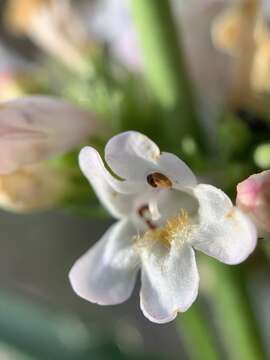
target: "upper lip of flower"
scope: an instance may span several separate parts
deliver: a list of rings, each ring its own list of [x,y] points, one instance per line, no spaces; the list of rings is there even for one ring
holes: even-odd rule
[[[162,153],[152,141],[140,133],[130,131],[113,137],[108,143],[105,149],[105,158],[112,171],[125,180],[117,180],[105,167],[98,153],[92,148],[87,147],[81,151],[79,159],[81,168],[104,205],[119,222],[109,229],[102,239],[80,259],[75,264],[70,273],[71,284],[77,293],[88,300],[102,304],[114,304],[122,302],[128,298],[133,288],[137,272],[140,264],[142,274],[141,307],[145,315],[151,320],[157,322],[166,322],[172,320],[179,311],[187,311],[197,296],[199,280],[194,252],[195,248],[225,263],[234,264],[241,262],[254,250],[257,238],[255,227],[241,211],[234,207],[229,198],[220,190],[210,185],[197,184],[195,176],[185,163],[172,154]]]

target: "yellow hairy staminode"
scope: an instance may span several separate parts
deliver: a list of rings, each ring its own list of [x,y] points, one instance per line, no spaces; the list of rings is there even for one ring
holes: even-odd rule
[[[191,224],[189,215],[187,211],[182,208],[178,215],[167,220],[164,226],[156,229],[151,229],[145,232],[143,236],[140,236],[136,239],[142,244],[148,245],[152,242],[159,242],[163,243],[166,247],[170,247],[172,243],[176,240],[181,242],[180,238],[181,239],[185,239],[189,232],[191,228]]]

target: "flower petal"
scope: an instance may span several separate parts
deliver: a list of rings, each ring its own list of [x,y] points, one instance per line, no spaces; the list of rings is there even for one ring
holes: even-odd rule
[[[180,190],[184,187],[192,187],[196,185],[197,181],[195,176],[189,167],[179,158],[175,155],[167,152],[162,152],[162,153],[157,162],[158,166],[158,170],[163,174],[167,176],[173,183],[173,187]]]
[[[198,201],[191,195],[187,193],[180,191],[172,189],[167,190],[165,189],[156,194],[157,207],[160,213],[160,217],[157,222],[154,223],[158,226],[164,226],[164,225],[168,219],[175,217],[180,214],[183,209],[188,212],[189,216],[193,217],[196,216],[198,209]]]
[[[48,158],[54,155],[63,153],[70,150],[81,142],[94,131],[96,126],[95,121],[90,115],[76,107],[63,100],[51,97],[43,96],[33,96],[9,101],[0,104],[0,147],[1,151],[0,170],[0,174],[10,173],[25,165],[39,162]]]
[[[151,169],[155,170],[155,164],[160,155],[160,151],[156,144],[143,134],[133,131],[128,131],[115,136],[110,139],[105,148],[105,159],[108,164],[115,173],[125,179],[136,181],[142,181],[146,180],[146,176]]]
[[[115,136],[107,143],[105,150],[105,157],[106,161],[111,168],[117,175],[129,180],[136,182],[141,182],[147,185],[147,176],[152,173],[158,172],[168,177],[176,188],[188,186],[194,186],[196,183],[196,179],[193,173],[185,163],[175,155],[164,152],[162,154],[156,144],[143,134],[133,131],[128,131]]]
[[[78,295],[87,300],[102,305],[111,305],[121,303],[128,299],[134,287],[136,278],[138,259],[137,254],[134,250],[132,243],[135,230],[128,221],[124,220],[118,222],[109,228],[100,240],[74,264],[69,274],[71,284],[74,290]]]
[[[154,249],[143,258],[142,271],[142,285],[140,297],[141,303],[141,308],[145,316],[150,320],[157,323],[165,323],[171,321],[176,317],[178,312],[184,312],[190,307],[195,300],[198,292],[199,278],[194,251],[189,245],[184,244],[180,247],[172,247],[170,251],[160,247],[159,251]]]
[[[194,188],[194,193],[199,202],[199,221],[200,225],[191,242],[194,247],[210,256],[214,257],[220,261],[227,264],[237,264],[245,260],[255,248],[257,240],[257,234],[255,226],[238,208],[234,207],[231,201],[224,192],[210,185],[201,184]]]
[[[133,195],[124,194],[119,192],[119,188],[121,191],[121,186],[125,187],[125,182],[118,181],[107,171],[100,156],[97,151],[93,148],[89,147],[84,147],[81,151],[79,155],[79,161],[80,167],[82,171],[87,178],[90,183],[93,187],[99,199],[104,206],[114,217],[119,218],[126,216],[131,213],[134,199]]]

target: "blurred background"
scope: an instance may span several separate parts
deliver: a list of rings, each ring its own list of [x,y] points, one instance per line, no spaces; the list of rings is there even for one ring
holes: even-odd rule
[[[80,173],[77,163],[78,149],[87,143],[102,151],[105,143],[112,135],[125,130],[138,130],[150,136],[162,149],[176,153],[188,163],[203,182],[208,182],[220,187],[235,199],[236,185],[250,174],[270,168],[270,98],[270,39],[269,32],[270,7],[268,1],[250,0],[191,0],[187,2],[178,0],[0,0],[0,100],[4,101],[32,94],[52,95],[64,98],[95,115],[99,130],[72,152],[56,159],[60,169],[72,168],[76,174],[72,180],[76,189],[51,209],[40,209],[22,214],[14,207],[12,212],[0,210],[0,360],[36,359],[52,360],[109,359],[230,359],[245,360],[270,359],[270,290],[269,271],[270,249],[265,235],[254,255],[244,264],[230,268],[207,260],[202,254],[199,258],[199,267],[202,279],[199,299],[188,313],[179,315],[176,321],[161,326],[145,319],[139,308],[139,283],[130,300],[121,305],[103,307],[86,302],[73,292],[68,280],[68,273],[75,260],[97,241],[113,221],[100,206],[95,195]]]

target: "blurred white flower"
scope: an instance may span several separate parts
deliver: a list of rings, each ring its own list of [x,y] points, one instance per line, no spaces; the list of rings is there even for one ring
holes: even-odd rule
[[[237,206],[244,212],[249,215],[258,227],[259,230],[270,232],[270,170],[267,170],[260,173],[252,175],[237,185]]]
[[[72,69],[84,70],[87,66],[84,56],[86,50],[89,44],[85,31],[80,21],[76,16],[74,9],[72,9],[69,0],[9,0],[8,3],[5,16],[7,24],[11,29],[18,34],[24,34],[28,36],[39,46],[47,52],[60,60]]]
[[[0,71],[0,101],[3,101],[13,99],[18,97],[23,96],[23,90],[20,85],[17,79],[17,73],[12,69],[6,69],[2,71]]]
[[[195,0],[183,1],[173,0],[172,2],[174,13],[175,23],[178,28],[185,51],[187,68],[195,91],[195,100],[197,100],[198,113],[201,117],[206,131],[210,134],[209,141],[215,142],[215,125],[217,116],[219,115],[227,100],[227,94],[229,89],[231,76],[230,69],[231,65],[230,58],[215,48],[211,38],[211,29],[213,21],[229,1],[227,0]]]
[[[38,209],[44,209],[55,205],[60,202],[70,189],[70,182],[67,174],[55,167],[50,166],[46,163],[37,164],[25,166],[14,172],[0,176],[0,207],[6,210],[20,212],[26,212]]]
[[[173,154],[161,152],[155,143],[140,133],[132,131],[114,136],[105,147],[105,158],[108,165],[115,174],[125,180],[118,180],[106,169],[97,151],[89,146],[81,150],[79,160],[81,169],[93,187],[102,203],[118,221],[104,235],[100,241],[76,262],[70,272],[70,281],[76,293],[89,301],[103,305],[110,305],[123,302],[129,297],[134,287],[137,271],[141,269],[142,285],[140,295],[141,309],[147,318],[158,323],[164,323],[173,320],[179,312],[187,311],[197,297],[199,281],[194,249],[199,250],[227,264],[236,264],[244,261],[254,249],[257,237],[255,226],[230,200],[221,190],[210,185],[198,184],[194,175],[185,163]]]
[[[261,107],[262,99],[257,95],[262,95],[270,90],[269,84],[270,78],[270,34],[267,22],[267,12],[266,1],[256,0],[242,0],[231,4],[214,20],[212,28],[212,38],[216,48],[231,56],[231,81],[229,99],[229,103],[235,107],[243,105],[255,108]]]
[[[1,151],[0,168],[0,206],[16,210],[27,210],[37,207],[45,207],[51,203],[65,191],[67,182],[64,175],[44,161],[68,151],[80,144],[96,130],[96,121],[91,116],[65,101],[51,97],[43,96],[33,96],[0,103],[0,147]]]
[[[215,147],[216,120],[225,106],[229,106],[232,110],[245,108],[260,112],[264,112],[269,100],[260,95],[268,88],[270,72],[268,64],[270,55],[268,29],[266,24],[269,13],[269,0],[262,1],[258,0],[196,0],[184,1],[172,0],[173,15],[184,47],[187,68],[194,88],[196,105],[205,129],[210,136],[209,140]],[[127,2],[123,0],[99,0],[87,5],[84,11],[88,21],[88,28],[92,37],[105,41],[116,58],[123,62],[129,69],[139,72],[143,72],[143,62],[135,25]],[[249,31],[242,30],[244,41],[240,40],[238,44],[242,54],[241,59],[232,55],[225,49],[233,47],[235,34],[231,37],[226,35],[228,42],[225,47],[218,45],[218,33],[224,32],[228,34],[227,25],[219,31],[217,25],[222,18],[236,12],[242,20],[238,29],[249,19],[255,19],[256,23],[264,24],[259,32],[260,27],[256,26],[256,32],[252,23],[247,22],[245,28]],[[252,67],[247,66],[249,50],[252,46],[255,34],[258,39],[259,46],[256,51],[257,55]],[[254,9],[250,17],[245,15],[245,9],[249,3],[254,4]]]
[[[108,44],[113,56],[130,69],[134,71],[141,71],[143,67],[142,59],[135,28],[133,22],[132,15],[129,10],[127,1],[121,0],[99,0],[92,4],[88,4],[88,11],[86,11],[87,17],[85,20],[89,29],[91,36]]]

